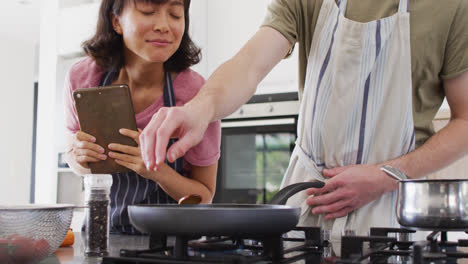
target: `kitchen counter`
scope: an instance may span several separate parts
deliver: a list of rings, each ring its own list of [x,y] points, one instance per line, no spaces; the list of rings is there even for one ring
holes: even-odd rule
[[[74,264],[83,263],[98,264],[102,262],[102,259],[97,257],[88,257],[90,258],[84,256],[84,243],[81,232],[75,232],[75,241],[72,247],[64,247],[60,248],[53,254],[39,263],[40,264]],[[124,248],[127,249],[148,249],[149,245],[149,236],[143,236],[119,235],[111,234],[109,240],[109,256],[119,256],[120,249]]]

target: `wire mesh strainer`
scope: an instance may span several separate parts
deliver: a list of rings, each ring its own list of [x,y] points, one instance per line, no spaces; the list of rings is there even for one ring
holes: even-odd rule
[[[0,263],[36,263],[54,252],[60,245],[63,241],[70,227],[75,206],[59,204],[55,205],[34,205],[27,205],[16,206],[6,205],[0,205]]]

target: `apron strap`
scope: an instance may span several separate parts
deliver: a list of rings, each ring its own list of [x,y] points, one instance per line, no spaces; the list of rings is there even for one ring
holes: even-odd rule
[[[346,12],[347,4],[347,0],[337,0],[337,4],[340,10],[343,15],[344,16]]]
[[[410,12],[409,11],[409,0],[400,0],[399,3],[399,7],[398,11],[404,13]],[[347,0],[337,0],[337,4],[340,9],[344,16],[346,11],[347,5]]]
[[[404,13],[410,12],[409,11],[409,0],[400,0],[399,3],[399,12]]]
[[[172,107],[175,106],[176,103],[174,93],[172,79],[171,74],[168,72],[166,72],[165,75],[165,84],[163,93],[164,105],[164,106],[168,107]]]
[[[110,71],[112,72],[105,72],[103,75],[103,76],[100,81],[99,86],[107,86],[111,85],[113,80],[114,80],[117,75],[117,72]]]
[[[164,106],[167,107],[172,107],[176,106],[175,94],[174,93],[173,84],[170,72],[166,72],[165,75],[165,83],[163,95],[164,102]],[[183,175],[183,158],[179,158],[173,163],[169,163],[166,158],[166,163],[176,171],[180,174]],[[170,139],[168,146],[168,148],[178,140],[179,139]]]

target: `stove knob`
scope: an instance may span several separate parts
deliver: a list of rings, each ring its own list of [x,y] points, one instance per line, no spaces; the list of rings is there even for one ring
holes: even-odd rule
[[[270,113],[274,112],[274,108],[273,105],[269,105],[268,110],[269,114]]]

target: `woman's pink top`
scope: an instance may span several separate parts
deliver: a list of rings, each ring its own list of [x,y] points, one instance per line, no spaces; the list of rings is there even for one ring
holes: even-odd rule
[[[65,91],[64,95],[65,115],[66,129],[73,134],[80,130],[75,104],[73,97],[73,91],[80,88],[98,87],[105,71],[96,64],[94,60],[90,58],[86,58],[74,64],[68,73],[65,82]],[[221,122],[217,121],[210,124],[201,142],[192,148],[185,154],[184,159],[186,165],[184,169],[190,170],[189,165],[202,166],[208,166],[213,164],[220,158],[220,138],[221,134],[220,123]],[[205,82],[203,77],[191,69],[187,69],[177,75],[173,82],[174,92],[177,106],[181,106],[192,99],[198,92]],[[164,105],[162,96],[142,112],[136,114],[137,127],[143,130],[150,121],[153,115]]]

